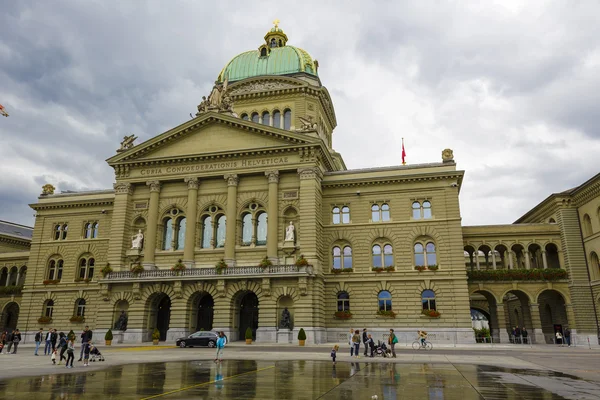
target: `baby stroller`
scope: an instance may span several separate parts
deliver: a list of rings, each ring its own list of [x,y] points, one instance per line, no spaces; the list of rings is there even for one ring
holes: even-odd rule
[[[391,350],[387,348],[386,344],[384,342],[380,341],[378,341],[378,343],[376,347],[375,348],[375,354],[378,356],[387,357],[388,354],[391,353]]]
[[[96,347],[92,345],[90,351],[90,361],[93,362],[97,361],[102,362],[100,361],[105,361],[105,359],[102,354],[97,347]]]

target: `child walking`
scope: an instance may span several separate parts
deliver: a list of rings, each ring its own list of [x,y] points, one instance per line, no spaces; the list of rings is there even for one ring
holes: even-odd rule
[[[337,352],[339,349],[339,345],[334,345],[334,346],[331,351],[331,355],[330,353],[334,366],[336,364],[336,360]]]
[[[70,339],[67,344],[67,353],[66,368],[73,368],[74,354],[75,347],[74,344],[74,339]]]
[[[51,356],[51,360],[54,366],[56,363],[57,351],[55,350],[54,349]]]
[[[219,337],[217,340],[216,346],[217,350],[216,355],[215,362],[221,362],[222,360],[223,352],[226,342],[224,332],[220,332]]]
[[[84,362],[83,366],[88,366],[89,364],[90,350],[91,352],[92,343],[90,342],[88,342],[84,344]]]

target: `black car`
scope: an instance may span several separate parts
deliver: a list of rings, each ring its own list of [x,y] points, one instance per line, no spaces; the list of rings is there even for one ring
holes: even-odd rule
[[[211,348],[215,348],[218,337],[216,332],[208,331],[199,331],[187,336],[189,337],[180,338],[176,340],[176,345],[181,348],[199,346],[207,346]]]

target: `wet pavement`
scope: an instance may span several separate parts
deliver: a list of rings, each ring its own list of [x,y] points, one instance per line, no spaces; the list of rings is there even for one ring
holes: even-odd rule
[[[586,381],[573,376],[551,371],[527,369],[512,369],[493,366],[458,364],[424,364],[339,362],[334,366],[331,362],[317,361],[276,361],[227,360],[220,364],[204,360],[197,361],[133,364],[113,366],[103,370],[77,370],[70,373],[2,380],[0,384],[0,399],[185,399],[342,399],[393,399],[600,399],[600,383]]]

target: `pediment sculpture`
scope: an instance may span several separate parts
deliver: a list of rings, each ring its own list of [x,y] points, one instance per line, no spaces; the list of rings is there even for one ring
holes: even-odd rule
[[[228,75],[227,75],[222,85],[215,85],[207,99],[205,95],[202,98],[202,102],[197,107],[198,111],[195,116],[199,116],[204,113],[209,112],[228,113],[233,114],[233,103],[228,90]]]
[[[134,141],[138,138],[133,134],[128,136],[124,136],[124,137],[120,144],[122,146],[116,151],[119,152],[124,151],[129,149],[133,147],[134,145]]]

